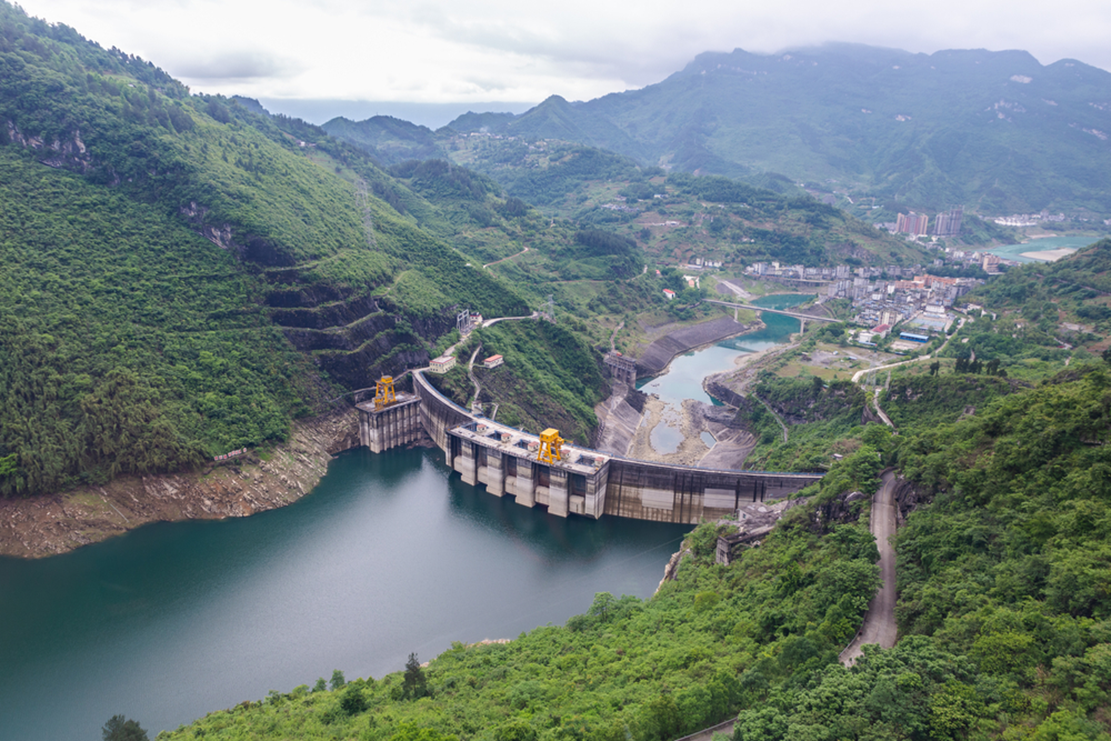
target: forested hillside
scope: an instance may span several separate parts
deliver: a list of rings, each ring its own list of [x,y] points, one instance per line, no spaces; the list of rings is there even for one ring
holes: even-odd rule
[[[982,302],[996,312],[1010,314],[1030,330],[1041,332],[1046,345],[1055,344],[1053,338],[1085,340],[1090,335],[1111,336],[1111,240],[1104,239],[1077,253],[1052,264],[1028,264],[1009,270],[1006,274],[986,285],[970,296],[972,300]]]
[[[502,186],[510,196],[581,225],[609,229],[638,240],[648,256],[662,262],[679,263],[695,257],[720,260],[726,268],[739,268],[761,259],[820,266],[848,261],[858,264],[913,264],[925,261],[923,250],[816,199],[786,178],[761,175],[739,180],[718,176],[701,176],[638,165],[634,159],[603,150],[557,140],[531,142],[518,137],[463,136],[448,128],[437,131],[437,139],[451,162],[483,173]],[[379,150],[343,127],[332,126],[332,133],[372,155]],[[407,172],[413,165],[404,162],[390,169],[393,174]],[[404,139],[395,139],[396,146],[404,146]]]
[[[74,176],[27,161],[9,147],[0,149],[0,245],[5,267],[0,273],[0,463],[0,494],[8,496],[56,490],[76,482],[102,482],[118,474],[160,472],[193,465],[206,456],[285,437],[289,418],[302,413],[327,389],[313,388],[314,368],[286,343],[257,301],[260,280],[238,270],[234,258],[162,212]]]

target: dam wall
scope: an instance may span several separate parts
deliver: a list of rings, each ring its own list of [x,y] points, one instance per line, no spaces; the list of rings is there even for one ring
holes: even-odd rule
[[[420,371],[413,371],[413,388],[416,395],[420,400],[420,419],[424,430],[442,451],[448,455],[450,464],[450,438],[446,431],[475,420],[470,413],[441,394],[424,376]]]
[[[420,400],[420,418],[425,430],[444,452],[448,465],[470,485],[484,485],[489,493],[499,497],[510,493],[523,506],[545,505],[551,514],[565,517],[571,513],[594,518],[608,515],[689,525],[735,513],[741,504],[785,497],[822,478],[820,474],[717,470],[642,461],[610,455],[579,446],[564,445],[562,459],[550,464],[537,460],[538,436],[473,415],[439,393],[420,372],[414,372],[414,389]]]
[[[688,524],[696,524],[703,519],[717,519],[736,512],[742,504],[781,498],[795,492],[820,479],[822,475],[710,469],[673,465],[615,457],[609,467],[605,514],[636,519]]]

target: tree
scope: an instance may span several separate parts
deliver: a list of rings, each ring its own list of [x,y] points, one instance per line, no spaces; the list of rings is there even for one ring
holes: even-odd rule
[[[113,715],[102,729],[103,741],[149,741],[147,733],[136,721],[126,718],[122,715]]]
[[[349,716],[364,712],[367,708],[367,702],[364,696],[359,682],[357,681],[346,687],[341,695],[340,702],[341,709]]]
[[[931,376],[935,376],[938,374],[940,367],[940,361],[936,360],[930,364],[929,369]]]
[[[333,672],[330,683],[330,689],[334,691],[343,687],[346,683],[344,675],[342,671],[336,668]]]
[[[589,611],[589,615],[598,619],[602,622],[607,622],[610,618],[613,607],[616,601],[612,594],[608,592],[597,593]]]
[[[403,697],[414,699],[418,699],[428,695],[427,681],[416,654],[411,652],[407,661],[402,686]]]

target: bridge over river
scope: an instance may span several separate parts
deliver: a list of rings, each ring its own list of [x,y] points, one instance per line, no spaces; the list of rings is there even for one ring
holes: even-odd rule
[[[814,321],[835,323],[842,320],[833,318],[779,309],[775,309],[763,307],[752,304],[721,301],[717,300],[705,299],[706,303],[717,304],[737,308],[747,309],[758,312],[768,312],[787,316],[803,320],[814,320]]]
[[[513,495],[516,502],[525,506],[546,505],[551,514],[564,517],[573,514],[596,518],[609,515],[645,520],[692,524],[733,514],[741,504],[786,496],[820,479],[822,474],[709,469],[643,461],[603,453],[578,446],[563,445],[561,459],[546,463],[538,460],[539,437],[477,416],[444,397],[420,371],[413,371],[414,394],[398,394],[396,402],[379,409],[372,402],[359,404],[360,441],[376,453],[415,441],[426,432],[445,454],[448,464],[470,485],[482,484],[495,496]]]

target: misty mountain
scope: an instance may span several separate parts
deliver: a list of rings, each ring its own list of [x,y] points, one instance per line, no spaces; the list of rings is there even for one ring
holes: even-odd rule
[[[336,117],[323,124],[322,128],[329,134],[358,146],[384,164],[393,164],[412,159],[444,158],[445,154],[431,129],[390,116],[378,115],[357,123],[343,117]]]
[[[482,120],[489,132],[528,138],[562,139],[608,149],[637,158],[641,163],[694,172],[740,176],[762,171],[781,173],[796,181],[821,182],[855,196],[897,199],[911,207],[939,209],[957,203],[984,212],[1020,212],[1081,207],[1111,213],[1111,195],[1103,187],[1111,159],[1111,74],[1078,61],[1065,59],[1045,67],[1025,51],[950,50],[927,55],[858,45],[834,44],[780,54],[706,53],[658,84],[577,104],[554,97],[518,117]],[[466,130],[467,120],[449,123],[447,130]]]

